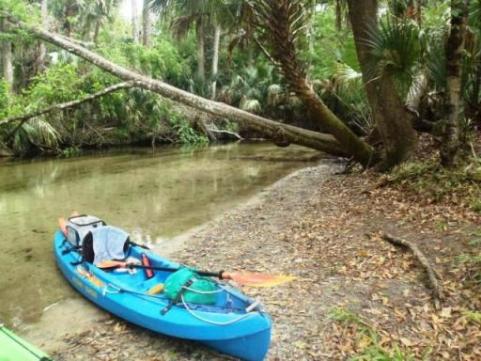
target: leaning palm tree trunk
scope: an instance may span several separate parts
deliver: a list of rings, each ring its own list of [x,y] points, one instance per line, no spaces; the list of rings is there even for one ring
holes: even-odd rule
[[[16,29],[26,31],[35,37],[59,47],[82,58],[100,68],[126,81],[135,81],[138,86],[144,89],[152,91],[164,97],[214,115],[226,118],[238,123],[246,125],[253,129],[257,130],[273,140],[296,144],[326,152],[334,155],[345,156],[350,154],[330,135],[316,132],[277,122],[236,108],[223,103],[211,101],[172,86],[161,81],[146,76],[118,65],[87,49],[63,36],[10,19],[15,25]]]
[[[278,63],[286,80],[290,87],[303,102],[313,119],[335,137],[345,150],[356,160],[365,166],[369,166],[373,160],[373,150],[371,146],[361,139],[343,122],[331,111],[317,95],[309,82],[302,66],[298,59],[296,49],[296,39],[303,29],[303,23],[302,18],[305,13],[304,5],[302,0],[260,0],[253,5],[258,18],[258,26],[263,28],[271,46],[273,59]]]
[[[465,39],[469,0],[451,0],[451,28],[449,37],[446,46],[447,72],[447,82],[446,101],[445,99],[447,117],[443,134],[443,141],[440,154],[442,165],[450,167],[454,164],[460,141],[459,121],[461,110],[461,82],[462,62]]]

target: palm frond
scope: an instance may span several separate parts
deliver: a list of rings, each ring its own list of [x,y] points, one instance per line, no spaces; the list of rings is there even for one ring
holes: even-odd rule
[[[421,49],[419,28],[411,22],[405,21],[394,21],[389,18],[381,23],[379,27],[370,27],[367,33],[367,37],[363,41],[370,47],[373,58],[373,63],[370,70],[370,78],[374,78],[386,73],[399,78],[412,75],[413,68],[420,59]]]
[[[34,118],[28,122],[23,125],[23,129],[32,143],[40,147],[51,148],[57,147],[59,142],[60,136],[56,129],[48,122],[41,118]]]

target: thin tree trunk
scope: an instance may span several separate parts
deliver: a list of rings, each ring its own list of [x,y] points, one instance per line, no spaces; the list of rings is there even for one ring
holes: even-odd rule
[[[131,0],[131,21],[132,33],[132,37],[134,42],[137,43],[139,39],[138,36],[139,35],[138,31],[138,27],[137,0]]]
[[[335,6],[336,22],[336,29],[337,31],[341,31],[342,29],[342,11],[341,0],[336,0]]]
[[[227,118],[261,132],[267,137],[276,140],[281,139],[290,143],[304,146],[340,156],[345,156],[349,154],[331,135],[316,132],[277,122],[236,108],[223,103],[211,101],[177,88],[158,80],[153,79],[118,65],[60,35],[26,25],[20,22],[16,22],[17,28],[26,30],[36,37],[59,47],[86,60],[108,72],[126,81],[135,81],[138,86],[156,93],[164,97],[214,115]]]
[[[64,6],[64,22],[63,27],[65,31],[66,36],[70,38],[73,29],[72,20],[72,19],[76,14],[77,10],[77,4],[72,0],[68,0]]]
[[[381,165],[382,169],[388,169],[408,158],[415,148],[417,139],[416,134],[412,126],[412,114],[405,107],[397,91],[393,80],[389,74],[384,74],[375,78],[370,77],[372,63],[371,50],[367,41],[369,30],[377,27],[378,0],[348,0],[350,18],[356,46],[357,53],[363,75],[363,80],[367,95],[374,118],[385,148],[385,158]]]
[[[198,63],[197,76],[203,86],[205,82],[205,30],[204,21],[202,16],[198,21],[196,32],[197,32],[197,59]]]
[[[39,52],[38,57],[36,62],[37,64],[37,69],[41,71],[45,69],[45,61],[47,53],[46,47],[44,43],[40,41],[39,46]],[[46,30],[48,30],[49,25],[48,12],[48,0],[42,0],[41,3],[41,7],[42,27]]]
[[[216,24],[214,31],[213,53],[212,64],[212,90],[211,99],[215,100],[216,96],[217,81],[218,71],[219,57],[221,30],[221,26],[218,24]]]
[[[147,47],[150,46],[150,37],[151,27],[150,8],[150,4],[151,0],[144,0],[143,4],[142,19],[142,44]]]
[[[13,60],[12,43],[9,41],[3,41],[1,45],[1,51],[2,72],[3,78],[12,90],[14,78],[13,65]],[[6,28],[6,21],[3,17],[0,20],[0,30],[5,32]]]
[[[100,32],[101,22],[100,18],[99,20],[98,18],[95,23],[94,33],[93,36],[92,40],[95,46],[98,42],[98,37]]]
[[[464,50],[469,0],[451,0],[451,28],[449,37],[446,45],[447,73],[447,86],[445,104],[447,117],[443,134],[443,140],[440,153],[442,165],[449,167],[454,165],[457,153],[460,143],[460,128],[459,121],[462,110],[461,79],[463,50]]]
[[[416,0],[416,19],[419,26],[422,26],[422,5],[421,0]]]
[[[57,111],[64,110],[76,107],[84,103],[92,101],[98,98],[119,90],[124,89],[130,88],[136,86],[136,84],[133,80],[129,82],[124,82],[113,85],[93,94],[87,96],[81,99],[53,105],[43,109],[19,116],[16,116],[4,119],[0,121],[0,126],[17,121],[20,123],[6,136],[6,140],[7,139],[17,132],[20,127],[29,120],[36,117],[44,115],[53,111]]]

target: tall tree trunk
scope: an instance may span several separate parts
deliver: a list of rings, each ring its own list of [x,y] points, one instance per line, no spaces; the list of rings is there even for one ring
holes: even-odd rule
[[[20,22],[16,22],[17,28],[25,30],[36,37],[59,47],[88,61],[106,71],[126,81],[135,81],[138,86],[156,93],[164,97],[214,115],[226,118],[241,124],[244,124],[263,133],[266,137],[315,149],[335,155],[345,156],[349,153],[330,135],[316,132],[277,122],[236,108],[223,103],[208,100],[165,83],[119,66],[63,36],[34,27],[29,26]]]
[[[451,0],[451,27],[450,32],[446,46],[447,84],[445,104],[447,117],[443,134],[443,141],[440,152],[441,160],[441,164],[448,167],[454,165],[460,141],[460,125],[459,123],[462,110],[461,80],[463,51],[465,43],[466,27],[468,12],[469,0]]]
[[[63,26],[65,33],[67,37],[70,37],[73,29],[72,19],[76,14],[78,10],[77,5],[73,0],[69,0],[65,3],[64,8],[64,22]]]
[[[142,15],[142,44],[147,47],[150,46],[150,37],[151,27],[150,8],[150,4],[151,0],[144,0],[143,4]]]
[[[311,118],[320,125],[329,133],[333,135],[347,152],[357,161],[366,167],[373,163],[373,150],[371,146],[361,139],[325,105],[315,92],[307,79],[304,69],[298,60],[295,42],[297,32],[295,28],[295,24],[302,14],[303,9],[299,7],[299,2],[293,2],[289,0],[262,1],[257,11],[261,24],[268,33],[271,40],[272,56],[280,66],[285,79],[291,88],[302,101],[309,113]]]
[[[94,34],[93,35],[92,40],[95,45],[97,45],[98,41],[98,37],[100,32],[101,22],[100,18],[99,20],[98,18],[95,22]]]
[[[45,61],[47,53],[46,47],[44,43],[40,41],[39,44],[38,57],[36,61],[38,71],[43,71],[45,68]],[[41,3],[41,7],[42,27],[46,30],[48,30],[49,25],[48,10],[48,0],[42,0]]]
[[[397,91],[392,77],[387,73],[375,78],[370,77],[372,64],[371,50],[368,43],[369,31],[377,26],[378,0],[348,0],[349,12],[358,58],[362,69],[364,85],[376,125],[383,142],[385,151],[385,158],[380,167],[387,169],[406,160],[415,148],[417,137],[412,125],[413,115],[405,107]]]
[[[341,0],[336,0],[335,5],[336,24],[336,27],[337,31],[341,31],[342,29],[342,7]]]
[[[1,52],[2,74],[4,79],[10,87],[11,90],[13,86],[14,77],[13,66],[13,60],[12,43],[9,41],[3,41],[1,44]],[[5,31],[7,26],[5,18],[0,18],[0,30]]]
[[[201,17],[197,23],[196,36],[197,34],[197,60],[198,64],[197,72],[197,76],[203,88],[205,81],[205,26],[203,17]]]
[[[211,99],[215,100],[216,96],[217,84],[218,69],[219,59],[220,41],[221,35],[221,26],[217,23],[214,28],[213,54],[212,63],[212,90]]]
[[[131,21],[132,33],[132,37],[134,42],[137,43],[139,39],[138,34],[139,36],[138,23],[137,4],[137,0],[131,0]]]
[[[416,0],[416,19],[419,26],[422,26],[422,5],[421,0]]]

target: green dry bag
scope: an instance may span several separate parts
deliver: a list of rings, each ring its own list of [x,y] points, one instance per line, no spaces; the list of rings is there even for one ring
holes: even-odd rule
[[[212,280],[201,276],[191,269],[184,267],[168,276],[164,283],[165,287],[164,292],[165,296],[173,300],[178,300],[180,292],[186,303],[211,305],[216,303],[216,299],[218,287],[216,285]],[[193,282],[188,286],[189,290],[182,289],[189,281]]]

